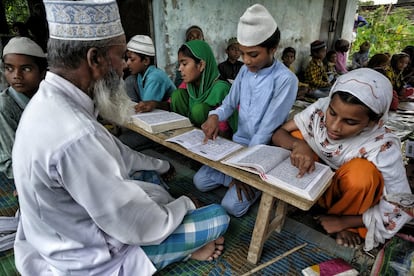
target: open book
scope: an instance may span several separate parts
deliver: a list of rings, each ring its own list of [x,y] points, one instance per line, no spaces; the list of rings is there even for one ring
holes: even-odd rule
[[[192,152],[214,161],[217,161],[223,158],[239,149],[243,147],[242,145],[218,136],[215,140],[209,140],[204,145],[203,140],[205,136],[202,130],[198,129],[194,129],[192,130],[168,139],[165,141],[176,143],[187,149]]]
[[[264,181],[291,192],[303,198],[313,201],[318,198],[330,183],[333,173],[329,166],[315,162],[315,171],[311,173],[307,173],[300,178],[297,177],[299,170],[291,164],[290,155],[290,151],[279,147],[264,145],[257,145],[245,149],[220,162],[242,169],[259,175]]]
[[[175,129],[193,126],[188,118],[179,114],[158,109],[156,109],[150,112],[139,113],[132,115],[131,119],[134,124],[151,133],[158,133],[174,129]]]

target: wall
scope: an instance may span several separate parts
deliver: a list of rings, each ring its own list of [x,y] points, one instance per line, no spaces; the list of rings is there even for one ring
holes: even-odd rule
[[[328,19],[324,16],[330,13],[330,9],[334,0],[264,0],[260,1],[242,0],[211,0],[207,1],[199,0],[153,0],[152,4],[153,16],[153,37],[156,45],[157,61],[158,66],[163,69],[174,79],[176,69],[177,51],[185,39],[185,30],[192,25],[198,25],[204,30],[206,40],[215,52],[216,60],[220,62],[226,60],[225,48],[227,39],[236,35],[238,19],[247,8],[255,3],[263,4],[274,17],[281,31],[281,41],[276,55],[278,59],[283,49],[288,46],[294,47],[297,51],[297,59],[294,66],[299,70],[308,63],[310,53],[309,44],[316,39],[328,40],[328,33],[321,27],[326,25]],[[352,25],[345,29],[352,31]],[[356,2],[356,0],[349,0],[345,2]]]
[[[199,25],[203,30],[207,41],[215,52],[216,60],[220,62],[225,60],[226,56],[225,52],[226,40],[232,36],[236,36],[238,19],[247,8],[257,2],[263,4],[274,17],[281,31],[281,41],[278,52],[278,57],[285,46],[293,46],[298,52],[297,64],[300,65],[305,56],[309,58],[309,43],[319,37],[321,14],[323,8],[324,0],[311,0],[307,1],[299,0],[258,1],[238,0],[211,0],[207,1],[199,0],[153,0],[154,35],[155,39],[158,66],[164,69],[172,77],[175,73],[178,49],[185,40],[185,30],[192,25]]]

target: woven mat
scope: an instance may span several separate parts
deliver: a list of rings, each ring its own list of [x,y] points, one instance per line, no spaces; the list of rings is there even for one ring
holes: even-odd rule
[[[18,200],[13,194],[14,189],[15,189],[13,181],[9,180],[3,173],[0,173],[0,216],[14,216],[18,208]],[[14,258],[14,253],[12,249],[0,253],[0,275],[7,276],[18,275],[17,271],[15,267]]]
[[[262,256],[258,265],[266,262],[303,243],[308,243],[307,246],[279,261],[263,269],[254,275],[299,275],[302,268],[336,257],[340,257],[348,261],[352,259],[354,252],[352,249],[345,249],[336,245],[335,241],[327,236],[320,233],[313,229],[294,220],[288,218],[280,234],[274,232],[264,246]],[[257,266],[247,262],[247,254],[256,217],[258,204],[255,204],[247,214],[241,218],[232,217],[229,228],[225,235],[225,250],[223,255],[219,259],[212,262],[187,261],[170,265],[163,270],[157,273],[157,275],[240,275],[247,272]],[[219,203],[222,191],[218,190],[207,193],[198,192],[194,187],[192,183],[191,178],[179,176],[170,184],[170,193],[174,196],[191,193],[205,203]]]

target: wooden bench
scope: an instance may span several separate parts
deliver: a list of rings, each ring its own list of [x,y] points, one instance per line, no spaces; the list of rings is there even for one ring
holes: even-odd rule
[[[131,123],[127,125],[128,128],[164,146],[201,163],[209,166],[262,191],[262,194],[255,224],[253,231],[247,258],[249,262],[256,264],[260,259],[264,243],[273,231],[280,232],[283,226],[285,220],[287,208],[287,203],[306,211],[310,209],[316,201],[310,201],[297,196],[289,192],[261,180],[259,176],[230,166],[225,165],[218,161],[213,161],[191,152],[175,143],[167,142],[165,140],[191,130],[192,128],[188,128],[178,129],[157,134],[151,134]],[[320,194],[324,193],[323,189]]]

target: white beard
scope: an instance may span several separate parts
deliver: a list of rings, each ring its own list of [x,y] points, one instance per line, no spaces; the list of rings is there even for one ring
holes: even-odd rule
[[[129,122],[130,118],[135,112],[134,107],[135,103],[131,101],[127,94],[125,89],[124,80],[118,76],[114,70],[111,70],[105,78],[100,80],[96,81],[93,87],[93,91],[94,99],[95,104],[100,116],[106,120],[107,120],[122,126]]]

